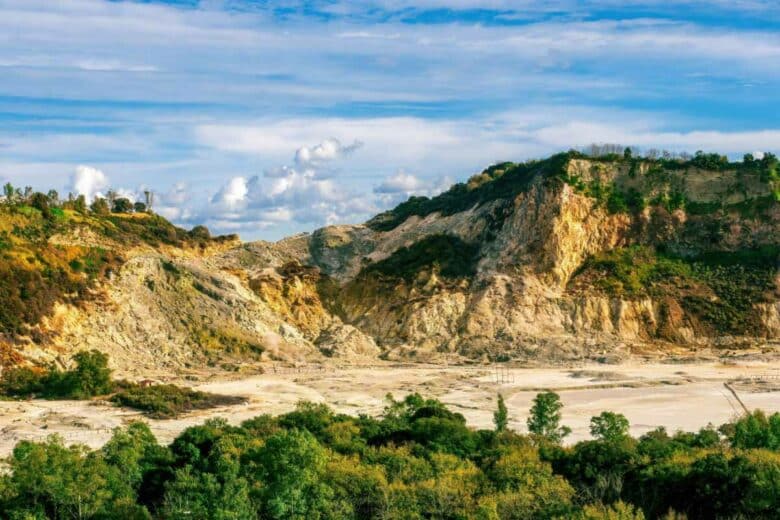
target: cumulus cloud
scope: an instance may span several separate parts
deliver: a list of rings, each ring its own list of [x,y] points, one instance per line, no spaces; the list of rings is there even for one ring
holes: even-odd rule
[[[338,139],[333,138],[329,138],[324,140],[319,144],[312,147],[303,146],[296,151],[295,156],[295,160],[296,164],[305,166],[308,165],[316,165],[323,162],[334,160],[352,152],[362,146],[362,142],[354,141],[351,145],[343,146]]]
[[[266,169],[263,176],[233,177],[210,198],[211,205],[200,217],[226,229],[259,229],[282,223],[303,223],[321,225],[345,220],[351,217],[363,218],[378,206],[369,203],[337,181],[338,170],[325,169],[332,163],[349,155],[363,145],[357,139],[349,145],[343,145],[339,139],[327,138],[312,146],[301,146],[294,152],[292,164]]]
[[[231,178],[211,199],[212,204],[231,210],[237,209],[244,203],[249,192],[246,179],[240,176]]]
[[[87,202],[91,202],[95,197],[100,195],[109,185],[107,176],[100,170],[96,168],[84,165],[78,165],[72,175],[69,189],[78,195],[84,195]]]

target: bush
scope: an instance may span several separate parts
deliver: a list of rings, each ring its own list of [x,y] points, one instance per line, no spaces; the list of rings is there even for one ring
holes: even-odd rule
[[[244,402],[245,398],[206,393],[169,384],[147,386],[130,385],[112,397],[112,401],[118,405],[136,409],[146,412],[151,418],[162,419],[173,418],[183,413],[190,411],[237,404]]]
[[[51,399],[85,399],[99,395],[104,395],[113,391],[114,385],[111,379],[111,371],[108,367],[108,356],[98,351],[92,350],[79,352],[72,357],[76,364],[75,369],[63,372],[54,368],[46,369],[36,369],[25,367],[11,368],[4,370],[0,382],[0,389],[3,395],[20,398],[41,397]]]
[[[363,275],[378,274],[393,278],[400,278],[408,282],[412,281],[422,270],[430,269],[443,278],[460,278],[473,275],[476,268],[478,249],[475,245],[469,244],[457,237],[449,235],[432,235],[422,239],[410,246],[400,248],[387,258],[370,265],[363,270]]]

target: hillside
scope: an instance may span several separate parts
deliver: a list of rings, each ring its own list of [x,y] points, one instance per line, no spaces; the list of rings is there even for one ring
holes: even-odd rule
[[[326,310],[375,339],[385,357],[430,359],[440,353],[458,353],[468,357],[569,359],[595,355],[606,356],[652,348],[763,345],[780,337],[778,258],[780,251],[780,179],[775,157],[733,163],[717,155],[700,154],[688,160],[657,160],[618,156],[591,158],[572,151],[540,161],[497,164],[435,198],[416,197],[360,226],[334,226],[272,244],[247,244],[242,251],[243,266],[274,268],[293,260],[319,268],[319,286],[325,280],[339,287],[324,292]]]
[[[86,347],[107,351],[120,368],[234,367],[245,361],[350,361],[379,359],[436,360],[445,355],[478,359],[565,360],[714,347],[729,349],[745,347],[773,348],[780,336],[780,179],[774,156],[734,163],[715,155],[700,154],[688,160],[656,160],[615,155],[593,158],[571,151],[541,161],[497,164],[434,198],[415,197],[361,225],[332,226],[276,242],[239,243],[235,237],[211,238],[203,227],[187,232],[148,212],[101,213],[63,203],[42,209],[41,200],[6,201],[0,210],[0,239],[3,307],[0,311],[4,363],[63,361],[74,351]]]

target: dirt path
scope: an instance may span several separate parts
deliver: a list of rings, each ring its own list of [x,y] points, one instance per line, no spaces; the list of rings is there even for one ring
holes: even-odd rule
[[[563,422],[573,429],[569,442],[589,438],[588,427],[590,418],[604,410],[620,412],[629,417],[634,435],[662,425],[669,430],[695,430],[710,423],[718,425],[737,416],[742,409],[722,383],[739,378],[778,373],[780,364],[753,362],[730,365],[715,363],[678,365],[666,364],[592,365],[575,369],[555,368],[520,368],[497,371],[489,367],[438,367],[428,366],[342,369],[318,372],[257,375],[235,380],[221,380],[195,385],[199,390],[247,397],[247,404],[195,413],[174,420],[160,421],[145,419],[161,442],[169,442],[186,427],[201,423],[209,417],[223,417],[234,423],[265,413],[278,414],[291,410],[299,400],[326,402],[339,412],[379,414],[383,408],[385,395],[391,393],[398,397],[415,391],[441,400],[466,417],[470,425],[481,428],[490,428],[497,392],[504,394],[510,413],[510,427],[524,432],[526,415],[534,395],[545,388],[559,392],[564,403]],[[18,441],[24,439],[40,440],[53,433],[61,434],[69,443],[78,442],[97,448],[110,437],[112,429],[134,419],[143,418],[137,413],[116,408],[106,403],[69,401],[36,401],[0,402],[0,456],[9,453]],[[780,411],[780,394],[775,391],[755,391],[751,385],[737,385],[740,399],[751,409],[760,408],[770,412]]]

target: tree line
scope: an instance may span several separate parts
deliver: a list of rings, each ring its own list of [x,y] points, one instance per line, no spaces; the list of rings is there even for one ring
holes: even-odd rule
[[[105,196],[97,196],[88,204],[86,197],[82,194],[77,195],[71,192],[65,198],[61,198],[57,190],[52,189],[45,193],[35,191],[29,186],[22,188],[13,186],[9,181],[3,186],[2,195],[2,201],[7,207],[31,206],[41,211],[44,218],[51,219],[55,214],[52,209],[67,209],[82,213],[91,212],[98,215],[107,215],[111,213],[143,213],[152,211],[154,200],[154,193],[149,190],[144,191],[144,201],[132,201],[126,197],[122,197],[119,193],[112,189],[107,190]]]
[[[562,403],[556,393],[544,392],[536,396],[527,421],[528,434],[519,434],[508,427],[511,411],[500,396],[494,416],[495,429],[469,429],[463,416],[437,401],[413,393],[398,401],[389,395],[381,417],[339,415],[325,405],[301,401],[294,411],[280,416],[261,415],[236,426],[218,418],[184,430],[169,446],[161,446],[144,423],[137,421],[115,431],[111,439],[98,450],[66,445],[56,435],[43,442],[19,442],[0,477],[0,517],[12,519],[260,519],[564,519],[595,520],[776,518],[780,507],[780,415],[757,412],[720,427],[670,434],[662,427],[636,438],[630,436],[628,420],[621,414],[606,411],[591,420],[592,439],[567,446],[562,443],[570,430],[561,424]]]

